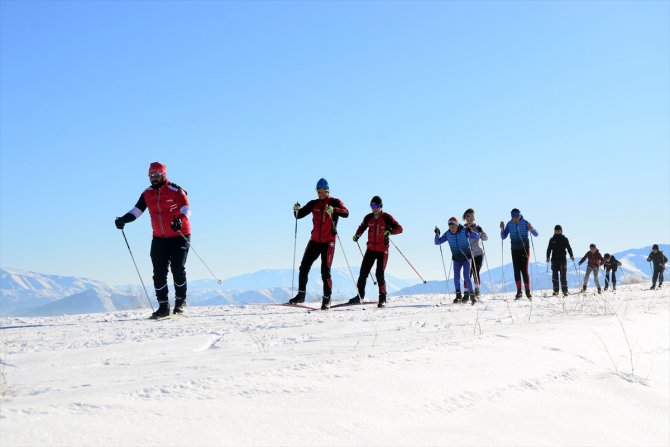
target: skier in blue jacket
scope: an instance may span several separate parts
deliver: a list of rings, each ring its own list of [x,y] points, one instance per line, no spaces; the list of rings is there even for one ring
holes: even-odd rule
[[[456,303],[460,302],[465,303],[470,299],[473,306],[476,301],[476,296],[472,285],[470,271],[472,259],[472,252],[470,244],[471,239],[478,240],[480,237],[479,233],[471,228],[466,228],[460,224],[455,217],[451,217],[448,222],[449,230],[441,235],[438,227],[435,227],[435,245],[439,245],[448,241],[452,254],[452,259],[454,267],[454,283],[456,291],[456,296],[453,302]],[[460,275],[462,269],[466,289],[463,296],[461,295],[460,284]]]
[[[510,236],[511,244],[511,250],[515,282],[518,290],[514,299],[518,299],[522,297],[521,281],[522,276],[525,287],[526,296],[531,300],[530,282],[528,270],[530,248],[529,233],[536,237],[539,235],[530,223],[524,219],[519,209],[515,208],[511,211],[511,220],[505,225],[502,221],[500,222],[501,236],[503,240]]]

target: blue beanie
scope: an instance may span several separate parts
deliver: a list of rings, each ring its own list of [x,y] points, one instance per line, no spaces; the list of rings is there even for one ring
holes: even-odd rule
[[[511,211],[511,217],[521,217],[521,214],[519,209],[515,208]]]
[[[322,179],[319,179],[316,185],[316,189],[323,189],[329,191],[329,186],[328,181],[324,178],[320,178]]]

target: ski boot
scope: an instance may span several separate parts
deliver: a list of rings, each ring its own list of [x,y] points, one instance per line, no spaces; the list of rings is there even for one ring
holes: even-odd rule
[[[471,293],[470,296],[471,305],[475,305],[475,304],[478,300],[476,294],[477,296],[477,292],[476,291],[479,289],[476,289],[476,290],[475,293]]]
[[[305,302],[305,292],[299,291],[295,297],[289,300],[288,304],[300,304]]]
[[[607,285],[602,289],[605,291],[609,290],[608,289],[608,286]]]
[[[586,292],[587,288],[586,284],[585,286],[584,284],[581,292],[583,293]]]
[[[566,290],[564,290],[563,293],[563,297],[565,297],[569,296],[569,292]]]
[[[362,300],[361,299],[358,295],[352,298],[348,301],[348,304],[353,305],[361,304]]]
[[[558,290],[554,290],[552,294],[553,297],[554,295],[554,297],[559,295],[559,291]]]
[[[166,302],[161,302],[159,303],[159,307],[156,311],[152,313],[150,319],[159,319],[167,317],[170,315],[170,309],[169,304],[166,300]]]
[[[324,295],[322,299],[321,311],[322,310],[328,310],[330,307],[331,301],[331,297],[328,295]]]
[[[526,297],[530,300],[532,300],[532,298],[531,291],[528,289],[526,289],[525,292]]]
[[[479,288],[475,288],[475,295],[477,298],[477,300],[480,295],[480,290]]]
[[[515,300],[517,300],[521,298],[522,296],[522,292],[519,288],[515,296]]]
[[[597,293],[600,294],[601,294],[601,289],[599,286],[597,289]]]
[[[474,294],[473,293],[471,294],[467,289],[465,292],[464,290],[462,301],[461,299],[461,303],[468,303],[470,299],[470,296]]]
[[[186,298],[176,298],[175,300],[175,304],[173,310],[173,314],[183,314],[184,311]]]
[[[386,306],[386,297],[384,296],[385,297],[380,296],[379,299],[377,308],[385,308]]]
[[[649,290],[654,290],[656,289],[656,285],[654,284],[653,283]]]
[[[462,296],[460,291],[458,291],[457,290],[455,300],[454,298],[453,303],[458,303],[462,300]]]
[[[616,290],[616,286],[613,286],[612,289],[613,292],[617,291]]]

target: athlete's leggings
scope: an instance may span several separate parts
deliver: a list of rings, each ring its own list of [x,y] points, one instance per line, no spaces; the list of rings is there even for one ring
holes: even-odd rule
[[[516,250],[512,250],[512,256],[514,276],[517,288],[517,290],[521,290],[521,280],[523,277],[523,282],[525,285],[525,290],[530,291],[530,282],[528,270],[528,266],[529,254],[526,249],[518,249]]]
[[[461,278],[460,279],[461,269],[463,269],[463,273],[465,286],[468,291],[473,291],[472,284],[470,277],[470,264],[471,260],[467,259],[469,260],[463,261],[453,261],[454,271],[454,284],[457,293],[461,291],[460,284]]]
[[[311,240],[307,244],[299,270],[299,284],[298,286],[299,292],[306,292],[306,287],[308,280],[308,275],[312,265],[317,258],[321,255],[321,274],[323,282],[323,292],[324,296],[330,296],[332,291],[331,267],[335,249],[335,242],[326,242],[322,243]]]

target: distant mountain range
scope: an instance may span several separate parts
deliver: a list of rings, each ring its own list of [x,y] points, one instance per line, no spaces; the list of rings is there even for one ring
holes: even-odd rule
[[[0,317],[13,316],[45,316],[116,311],[149,306],[143,290],[138,285],[122,285],[113,287],[99,281],[69,276],[48,275],[10,268],[0,268]],[[188,283],[188,302],[190,306],[283,302],[291,298],[292,269],[277,269],[259,271],[229,278],[220,285],[214,280],[195,280]],[[651,250],[649,246],[637,249],[632,249],[613,254],[623,265],[618,275],[619,284],[648,281],[652,273],[646,259]],[[430,281],[426,285],[386,275],[388,293],[395,296],[420,294],[445,293],[447,289],[445,281]],[[511,264],[488,271],[484,265],[481,289],[483,293],[515,289]],[[333,285],[333,299],[337,301],[347,299],[356,294],[353,281],[347,268],[332,269]],[[551,273],[544,262],[530,265],[531,281],[534,289],[551,289]],[[319,301],[323,292],[319,266],[315,264],[310,273],[308,284],[308,301]],[[585,264],[578,272],[569,261],[569,287],[574,289],[585,269]],[[367,296],[377,298],[378,288],[368,279],[366,290]],[[453,293],[453,271],[450,271],[449,291]],[[150,298],[155,307],[155,297],[148,282]],[[661,244],[660,248],[668,254],[670,245]],[[351,268],[355,280],[358,276],[359,268]],[[297,293],[297,272],[292,292]],[[584,253],[575,253],[577,262]]]

